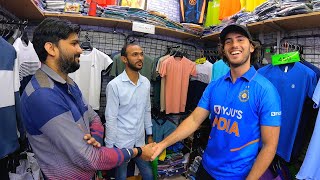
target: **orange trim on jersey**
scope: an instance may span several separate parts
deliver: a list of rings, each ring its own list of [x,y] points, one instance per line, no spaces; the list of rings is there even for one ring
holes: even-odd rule
[[[257,140],[254,140],[250,142],[249,142],[246,144],[238,148],[230,149],[231,152],[238,151],[247,146],[255,143],[259,142],[260,139],[255,139]]]
[[[202,24],[203,22],[204,17],[204,13],[206,5],[206,0],[204,0],[203,3],[203,4],[200,17],[199,22],[200,23]]]
[[[182,22],[185,22],[185,20],[184,13],[185,15],[184,6],[184,1],[182,0],[180,0],[180,5],[182,18]]]

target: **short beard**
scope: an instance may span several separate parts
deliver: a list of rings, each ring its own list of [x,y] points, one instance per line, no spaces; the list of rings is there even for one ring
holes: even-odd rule
[[[80,67],[80,63],[77,63],[75,60],[76,57],[79,57],[79,55],[74,55],[73,59],[69,58],[62,57],[64,56],[62,55],[61,55],[58,61],[59,67],[60,67],[60,71],[66,74],[72,73],[79,69]]]
[[[131,63],[128,59],[128,67],[132,70],[137,72],[141,70],[143,68],[138,68],[136,67],[132,64]]]
[[[247,62],[248,60],[249,62],[249,59],[250,55],[246,56],[248,57],[245,57],[246,60],[242,62],[235,64],[230,63],[230,60],[228,63],[230,67],[236,68],[241,66]]]

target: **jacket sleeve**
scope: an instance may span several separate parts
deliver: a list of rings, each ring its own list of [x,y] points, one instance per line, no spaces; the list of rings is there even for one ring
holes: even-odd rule
[[[74,118],[75,114],[70,111],[69,107],[65,102],[62,96],[58,94],[50,88],[43,88],[38,90],[37,90],[30,95],[22,107],[23,114],[27,114],[31,122],[27,123],[32,126],[47,137],[51,142],[55,146],[59,149],[61,153],[64,153],[71,162],[80,168],[86,170],[105,170],[110,169],[119,165],[130,158],[128,151],[126,149],[108,148],[104,147],[96,148],[91,145],[87,144],[83,138],[86,133],[79,127],[79,123]]]

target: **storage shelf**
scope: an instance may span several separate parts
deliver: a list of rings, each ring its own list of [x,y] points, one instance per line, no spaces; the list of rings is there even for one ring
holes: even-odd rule
[[[315,28],[319,28],[320,26],[319,20],[320,18],[320,12],[311,12],[313,13],[295,15],[273,19],[263,21],[249,24],[247,25],[249,30],[252,34],[266,33],[278,31],[290,31],[302,29]],[[203,40],[207,41],[211,41],[218,42],[219,40],[219,32],[215,32],[215,33],[207,35],[202,37]]]
[[[86,16],[74,14],[68,14],[44,13],[45,18],[46,17],[56,17],[69,20],[71,22],[83,25],[88,25],[101,26],[106,27],[123,29],[130,30],[132,29],[132,22],[127,20],[121,20],[108,18],[98,17]],[[200,37],[189,33],[183,32],[178,31],[174,29],[165,28],[165,27],[156,26],[155,30],[155,34],[157,35],[161,35],[181,39],[199,39]]]
[[[70,20],[71,22],[83,25],[90,25],[131,30],[132,26],[132,22],[127,20],[120,20],[107,18],[86,16],[70,14],[43,13],[36,5],[32,0],[0,0],[0,5],[15,15],[19,18],[23,20],[29,20],[38,21],[42,20],[46,17],[56,17]],[[313,13],[296,15],[267,20],[259,22],[248,24],[249,31],[253,34],[266,33],[278,31],[289,31],[302,29],[315,28],[320,28],[319,18],[320,20],[320,12],[311,12]],[[202,37],[189,33],[163,27],[156,26],[155,33],[157,35],[161,35],[169,37],[172,37],[184,40],[197,40],[201,39],[205,41],[215,42],[219,42],[219,32],[208,35]]]
[[[3,7],[10,12],[22,20],[40,20],[44,19],[44,15],[42,12],[34,2],[30,0],[0,0],[0,6]]]
[[[57,17],[63,19],[67,19],[74,23],[82,25],[86,25],[101,26],[106,27],[123,29],[130,30],[132,29],[132,22],[127,20],[121,20],[108,18],[96,17],[86,16],[75,14],[43,13],[32,0],[0,0],[1,4],[0,5],[10,12],[16,16],[21,19],[35,20],[38,21],[42,20],[46,17]],[[155,31],[155,35],[161,35],[169,37],[172,37],[184,40],[189,40],[198,39],[201,37],[190,33],[164,27],[156,26]]]

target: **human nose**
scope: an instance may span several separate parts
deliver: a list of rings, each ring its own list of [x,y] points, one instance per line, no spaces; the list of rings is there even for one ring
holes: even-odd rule
[[[77,45],[77,49],[76,50],[78,54],[82,54],[83,51],[81,47],[79,46],[81,45]]]
[[[143,54],[139,54],[138,57],[139,60],[143,60],[144,59],[144,55]]]

